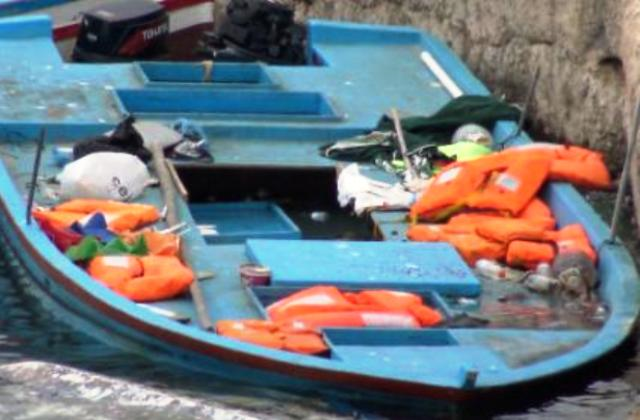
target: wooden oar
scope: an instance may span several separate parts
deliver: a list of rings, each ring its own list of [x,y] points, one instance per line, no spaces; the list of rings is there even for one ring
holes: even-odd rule
[[[167,166],[162,148],[157,143],[153,143],[152,146],[153,165],[159,180],[166,208],[166,217],[167,223],[171,226],[179,224],[180,220],[176,203],[176,187]],[[190,292],[195,306],[198,319],[200,326],[205,330],[210,331],[214,331],[214,325],[209,315],[208,309],[198,282],[198,279],[194,279],[190,286]],[[193,271],[189,263],[190,259],[189,250],[181,246],[181,253],[183,262]]]
[[[391,116],[393,121],[400,152],[410,177],[412,181],[419,178],[418,174],[411,161],[409,157],[405,139],[400,120],[397,110],[393,107],[391,110]]]

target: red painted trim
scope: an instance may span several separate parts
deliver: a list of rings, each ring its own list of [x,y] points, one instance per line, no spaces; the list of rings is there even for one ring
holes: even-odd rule
[[[162,3],[167,11],[171,11],[192,6],[199,4],[208,3],[213,3],[213,0],[162,0],[158,3]]]
[[[65,39],[77,37],[79,31],[80,23],[71,23],[54,28],[53,33],[53,40],[57,42]]]
[[[135,330],[146,334],[154,339],[167,342],[189,351],[239,365],[303,379],[356,389],[371,390],[395,396],[418,397],[456,402],[466,401],[474,397],[474,392],[457,389],[433,386],[397,380],[374,377],[359,374],[306,367],[253,355],[204,342],[147,323],[106,303],[85,290],[57,269],[45,258],[40,254],[17,224],[13,214],[9,211],[4,200],[0,200],[0,209],[7,219],[22,245],[29,255],[48,276],[85,304],[98,310],[106,316]]]
[[[70,38],[75,38],[79,32],[80,24],[79,22],[74,22],[70,23],[64,24],[55,27],[53,30],[53,40],[57,42],[63,40]],[[200,4],[212,3],[212,0],[162,0],[158,2],[163,5],[168,12],[169,12]]]

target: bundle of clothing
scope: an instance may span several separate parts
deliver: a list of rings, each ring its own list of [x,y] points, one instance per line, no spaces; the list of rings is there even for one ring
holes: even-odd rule
[[[407,148],[408,154],[425,153],[435,159],[447,158],[437,153],[437,147],[450,144],[455,131],[460,127],[466,124],[477,124],[491,131],[496,121],[518,121],[521,112],[515,107],[490,96],[466,95],[452,100],[430,117],[414,116],[402,119],[401,124]],[[373,163],[377,161],[392,161],[399,157],[393,122],[388,116],[384,116],[373,131],[367,134],[325,145],[320,148],[321,155],[333,159],[343,161]]]

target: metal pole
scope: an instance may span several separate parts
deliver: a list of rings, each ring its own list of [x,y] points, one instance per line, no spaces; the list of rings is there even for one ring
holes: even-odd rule
[[[167,211],[166,219],[170,227],[176,225],[180,222],[176,205],[175,185],[168,170],[163,151],[159,144],[153,143],[151,148],[153,159],[153,164],[156,174],[159,179],[161,188]],[[190,285],[190,292],[193,300],[200,325],[204,330],[211,331],[215,329],[212,321],[209,315],[208,309],[198,282],[196,277]],[[182,258],[184,263],[190,268],[188,250],[181,247]]]
[[[529,87],[522,111],[519,118],[518,125],[515,131],[509,135],[500,142],[503,146],[509,141],[517,137],[522,133],[524,124],[526,120],[533,97],[536,89],[540,74],[540,67],[537,67],[534,74],[532,81]]]
[[[41,156],[44,148],[44,143],[46,135],[46,129],[43,127],[40,131],[39,136],[36,147],[35,157],[32,171],[31,182],[29,186],[29,190],[26,213],[26,223],[29,225],[32,219],[32,210],[40,165],[41,160]]]
[[[629,173],[632,159],[635,156],[636,146],[638,139],[638,132],[640,124],[640,98],[636,104],[633,122],[629,134],[626,154],[622,173],[617,193],[610,229],[610,235],[609,242],[615,242],[615,239],[621,214],[622,203],[629,179]]]
[[[394,125],[401,155],[403,159],[411,180],[414,180],[418,178],[418,175],[409,158],[406,144],[403,133],[399,116],[397,111],[394,107],[391,110],[391,115]]]
[[[518,126],[515,136],[519,136],[522,132],[526,117],[528,114],[529,110],[537,85],[539,79],[540,71],[540,67],[537,67],[536,69],[525,100],[524,107],[519,119]]]

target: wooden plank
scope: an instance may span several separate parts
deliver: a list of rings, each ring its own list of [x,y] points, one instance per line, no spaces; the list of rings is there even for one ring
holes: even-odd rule
[[[155,143],[152,146],[153,165],[160,182],[163,196],[167,210],[167,223],[171,226],[180,223],[175,197],[176,187],[168,170],[163,151],[159,144]],[[200,325],[204,330],[211,331],[215,329],[214,325],[209,315],[208,309],[197,279],[194,279],[190,286],[190,292],[195,306],[198,319]],[[181,247],[182,261],[190,268],[190,254],[187,248]]]

